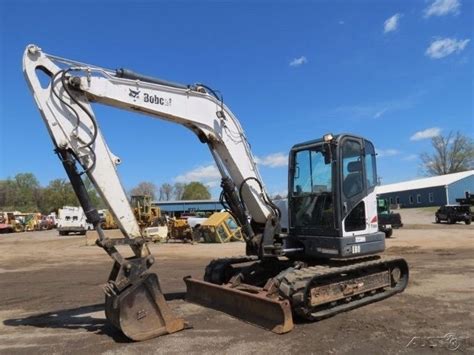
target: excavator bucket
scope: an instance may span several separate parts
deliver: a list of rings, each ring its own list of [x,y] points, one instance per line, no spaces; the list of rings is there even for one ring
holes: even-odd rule
[[[167,303],[161,291],[157,275],[152,273],[146,273],[124,290],[118,294],[106,294],[105,310],[107,319],[117,328],[121,330],[125,336],[134,341],[142,341],[162,335],[173,333],[184,329],[185,324],[183,319],[176,318]]]
[[[291,307],[288,300],[281,300],[268,297],[264,291],[258,292],[248,292],[233,287],[229,284],[225,285],[219,285],[199,280],[194,279],[188,276],[184,279],[187,289],[186,300],[203,306],[221,311],[239,319],[279,334],[287,333],[293,329],[293,324]]]

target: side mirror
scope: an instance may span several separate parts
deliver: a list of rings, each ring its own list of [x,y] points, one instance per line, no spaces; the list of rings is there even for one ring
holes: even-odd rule
[[[332,155],[330,143],[326,143],[325,145],[324,143],[323,153],[322,151],[324,158],[324,163],[327,165],[331,163],[332,161]]]

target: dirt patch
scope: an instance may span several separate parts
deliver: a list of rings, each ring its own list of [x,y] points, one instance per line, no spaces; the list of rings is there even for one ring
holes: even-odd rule
[[[106,354],[165,353],[313,353],[372,353],[387,354],[397,352],[430,353],[447,353],[444,347],[428,348],[417,345],[406,347],[413,337],[442,337],[448,333],[454,334],[461,343],[460,349],[466,353],[474,351],[474,341],[470,338],[474,332],[474,236],[469,230],[402,229],[395,231],[393,238],[387,240],[387,254],[405,256],[410,266],[410,283],[405,292],[392,298],[315,323],[298,322],[292,332],[279,336],[232,318],[224,314],[185,302],[181,297],[185,289],[182,279],[186,274],[201,278],[205,267],[211,258],[244,254],[244,244],[178,244],[152,245],[151,249],[157,260],[152,269],[160,276],[161,284],[172,308],[190,324],[191,328],[175,334],[140,343],[131,343],[106,322],[103,310],[103,294],[101,288],[113,263],[100,248],[85,246],[84,236],[58,237],[54,231],[13,235],[0,237],[0,353],[10,354],[51,353],[102,353]]]

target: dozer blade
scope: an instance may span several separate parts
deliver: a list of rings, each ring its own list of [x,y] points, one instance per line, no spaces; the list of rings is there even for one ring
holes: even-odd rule
[[[267,297],[264,293],[252,293],[243,291],[224,285],[219,285],[199,280],[194,279],[188,276],[184,279],[187,289],[186,300],[203,306],[221,311],[239,319],[272,331],[278,334],[282,334],[290,331],[294,328],[291,309],[288,299],[283,301]]]
[[[144,274],[118,295],[106,295],[105,309],[106,317],[113,325],[119,329],[130,339],[136,341],[142,341],[162,335],[173,333],[184,329],[185,324],[183,319],[176,318],[166,302],[165,298],[161,291],[157,275],[152,273]]]

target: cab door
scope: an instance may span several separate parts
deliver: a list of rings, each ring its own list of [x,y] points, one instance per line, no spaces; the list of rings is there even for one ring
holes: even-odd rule
[[[361,138],[348,136],[343,139],[340,145],[340,155],[341,196],[342,226],[343,236],[351,236],[367,234],[377,232],[378,228],[377,219],[377,210],[375,190],[376,180],[375,151],[372,143]]]

